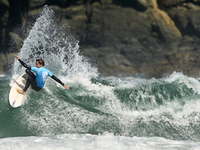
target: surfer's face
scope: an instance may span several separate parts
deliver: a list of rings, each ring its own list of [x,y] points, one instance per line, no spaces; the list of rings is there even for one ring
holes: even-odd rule
[[[36,61],[35,65],[38,69],[39,68],[43,66],[38,62],[40,61]]]

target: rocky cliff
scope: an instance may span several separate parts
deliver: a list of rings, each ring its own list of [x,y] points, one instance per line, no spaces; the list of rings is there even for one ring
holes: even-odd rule
[[[86,56],[95,61],[100,72],[104,75],[117,75],[115,74],[129,75],[144,74],[148,77],[160,77],[165,74],[175,71],[181,71],[185,74],[190,75],[199,75],[200,59],[199,60],[200,52],[199,46],[200,40],[200,12],[200,2],[197,0],[147,0],[69,0],[71,1],[63,0],[54,1],[52,0],[0,0],[0,46],[1,55],[7,55],[11,52],[17,52],[25,37],[13,31],[18,26],[28,24],[27,18],[35,18],[35,15],[43,9],[44,5],[48,5],[57,12],[57,15],[60,20],[67,20],[70,25],[72,34],[80,41],[80,51]],[[1,59],[0,69],[2,70],[3,66],[6,62],[6,60]],[[10,48],[12,44],[12,49]]]

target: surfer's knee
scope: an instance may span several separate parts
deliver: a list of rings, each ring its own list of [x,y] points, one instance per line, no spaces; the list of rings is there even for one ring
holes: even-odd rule
[[[30,69],[26,69],[26,71],[25,71],[28,75],[28,76],[34,80],[35,80],[36,76],[34,74]]]
[[[28,74],[30,74],[31,70],[30,69],[26,69],[25,72]]]

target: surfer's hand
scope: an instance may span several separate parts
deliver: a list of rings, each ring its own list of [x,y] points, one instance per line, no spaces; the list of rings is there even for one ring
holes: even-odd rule
[[[65,84],[64,87],[68,90],[70,90]]]
[[[15,55],[15,57],[19,60],[20,59],[19,56]]]

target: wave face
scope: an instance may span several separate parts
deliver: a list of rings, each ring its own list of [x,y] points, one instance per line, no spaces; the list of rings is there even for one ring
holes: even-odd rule
[[[102,134],[106,132],[121,136],[134,137],[161,137],[173,140],[200,140],[199,128],[200,124],[200,87],[200,82],[195,78],[185,76],[184,74],[175,72],[167,77],[159,79],[147,79],[115,77],[111,78],[107,77],[100,77],[96,67],[91,64],[90,61],[80,54],[78,42],[70,35],[67,23],[58,23],[53,11],[46,6],[33,26],[20,51],[19,56],[25,63],[34,66],[36,58],[43,58],[46,64],[46,68],[61,79],[66,85],[70,87],[70,91],[66,90],[52,79],[48,79],[44,88],[40,92],[36,92],[30,89],[27,91],[25,104],[21,107],[14,109],[9,106],[8,101],[8,95],[14,79],[21,75],[25,70],[16,59],[14,62],[12,77],[6,78],[0,80],[0,137],[37,136],[43,136],[67,134],[88,134],[95,135]]]
[[[132,78],[112,78],[100,77],[87,79],[73,80],[68,79],[64,82],[70,81],[70,91],[64,89],[53,80],[49,79],[46,84],[43,90],[39,92],[35,92],[30,89],[27,93],[26,103],[23,106],[16,109],[10,108],[8,102],[9,88],[10,79],[0,80],[1,83],[0,94],[3,95],[0,99],[1,103],[1,110],[0,119],[2,120],[0,124],[0,133],[1,137],[16,136],[44,136],[70,133],[71,134],[91,134],[95,135],[107,132],[117,135],[133,137],[162,137],[175,140],[199,140],[199,132],[200,121],[199,123],[200,106],[199,81],[194,78],[186,76],[181,73],[174,73],[168,77],[160,79],[151,79],[151,80]]]

